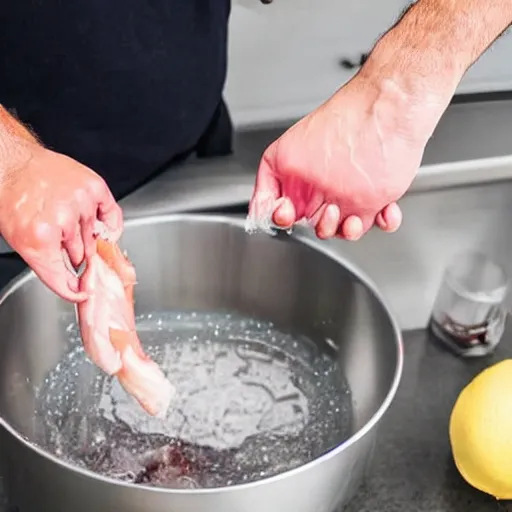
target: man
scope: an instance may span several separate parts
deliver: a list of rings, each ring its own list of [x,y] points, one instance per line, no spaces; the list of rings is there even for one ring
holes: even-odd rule
[[[116,237],[122,232],[122,214],[107,185],[120,197],[155,173],[164,164],[209,144],[208,137],[225,118],[221,97],[226,65],[226,35],[229,10],[229,0],[113,0],[19,1],[2,10],[0,35],[1,61],[0,99],[54,151],[45,147],[4,109],[0,119],[0,232],[51,289],[67,300],[78,301],[86,298],[77,291],[77,279],[63,263],[62,247],[76,266],[94,250],[93,233],[95,219],[102,220]],[[250,208],[253,215],[274,208],[273,221],[284,228],[305,217],[311,220],[320,238],[339,236],[353,241],[361,237],[374,223],[390,233],[400,227],[401,213],[395,202],[407,191],[420,164],[425,145],[468,68],[512,22],[512,0],[419,0],[405,12],[399,23],[380,39],[357,76],[314,112],[306,116],[269,147],[263,155]]]

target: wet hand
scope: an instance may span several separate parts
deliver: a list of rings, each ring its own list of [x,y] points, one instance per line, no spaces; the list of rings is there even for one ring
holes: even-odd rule
[[[16,160],[23,163],[3,172],[0,182],[0,232],[9,244],[27,263],[47,286],[61,297],[69,301],[78,302],[86,299],[86,294],[79,291],[78,277],[67,261],[76,268],[96,250],[95,235],[95,225],[98,220],[104,223],[115,242],[121,234],[123,226],[122,212],[103,179],[90,169],[68,157],[49,150],[35,143],[28,142],[20,148],[29,158]]]
[[[305,218],[314,226],[318,238],[339,237],[356,241],[375,224],[385,231],[394,232],[400,225],[403,216],[396,202],[408,189],[419,167],[428,137],[417,133],[414,128],[413,109],[402,94],[390,85],[387,91],[356,77],[327,102],[288,130],[265,151],[260,164],[249,214],[252,219],[260,219],[271,210],[273,223],[284,229]]]

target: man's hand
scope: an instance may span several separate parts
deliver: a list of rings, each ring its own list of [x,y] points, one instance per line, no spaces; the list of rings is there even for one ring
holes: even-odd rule
[[[321,239],[337,236],[352,240],[360,238],[375,223],[387,232],[397,230],[401,221],[401,213],[396,203],[408,189],[419,167],[425,146],[467,69],[507,27],[512,20],[512,0],[419,0],[407,11],[399,22],[377,44],[359,73],[323,105],[300,121],[269,147],[262,157],[248,216],[257,224],[270,214],[275,225],[286,228],[303,219],[308,219]]]
[[[424,143],[411,134],[402,112],[410,108],[407,100],[398,90],[380,90],[373,84],[357,77],[324,105],[300,121],[269,147],[263,155],[258,174],[251,209],[256,216],[269,209],[267,203],[282,198],[272,220],[279,226],[287,227],[304,218],[308,219],[315,227],[318,238],[338,236],[353,240],[360,238],[375,222],[385,231],[395,231],[401,223],[401,211],[394,202],[407,190],[421,161]]]
[[[33,136],[4,111],[0,111],[0,232],[13,249],[21,256],[47,286],[64,299],[75,302],[83,301],[87,297],[78,291],[78,278],[66,262],[67,257],[75,268],[95,250],[94,233],[96,220],[104,222],[114,240],[120,237],[123,224],[122,213],[103,179],[91,170],[70,158],[46,149],[37,142]]]

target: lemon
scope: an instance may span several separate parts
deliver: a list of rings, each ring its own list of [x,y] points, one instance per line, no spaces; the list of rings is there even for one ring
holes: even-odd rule
[[[457,399],[451,414],[449,432],[454,461],[462,477],[472,486],[499,499],[507,500],[512,499],[512,359],[507,359],[484,370],[465,387]]]

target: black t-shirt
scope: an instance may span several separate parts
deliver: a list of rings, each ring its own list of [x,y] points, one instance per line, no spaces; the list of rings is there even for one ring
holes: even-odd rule
[[[15,111],[21,120],[30,125],[48,147],[71,156],[92,168],[105,178],[117,196],[124,195],[174,158],[194,149],[219,107],[225,79],[227,27],[230,5],[229,0],[15,0],[7,3],[0,11],[0,104]]]

